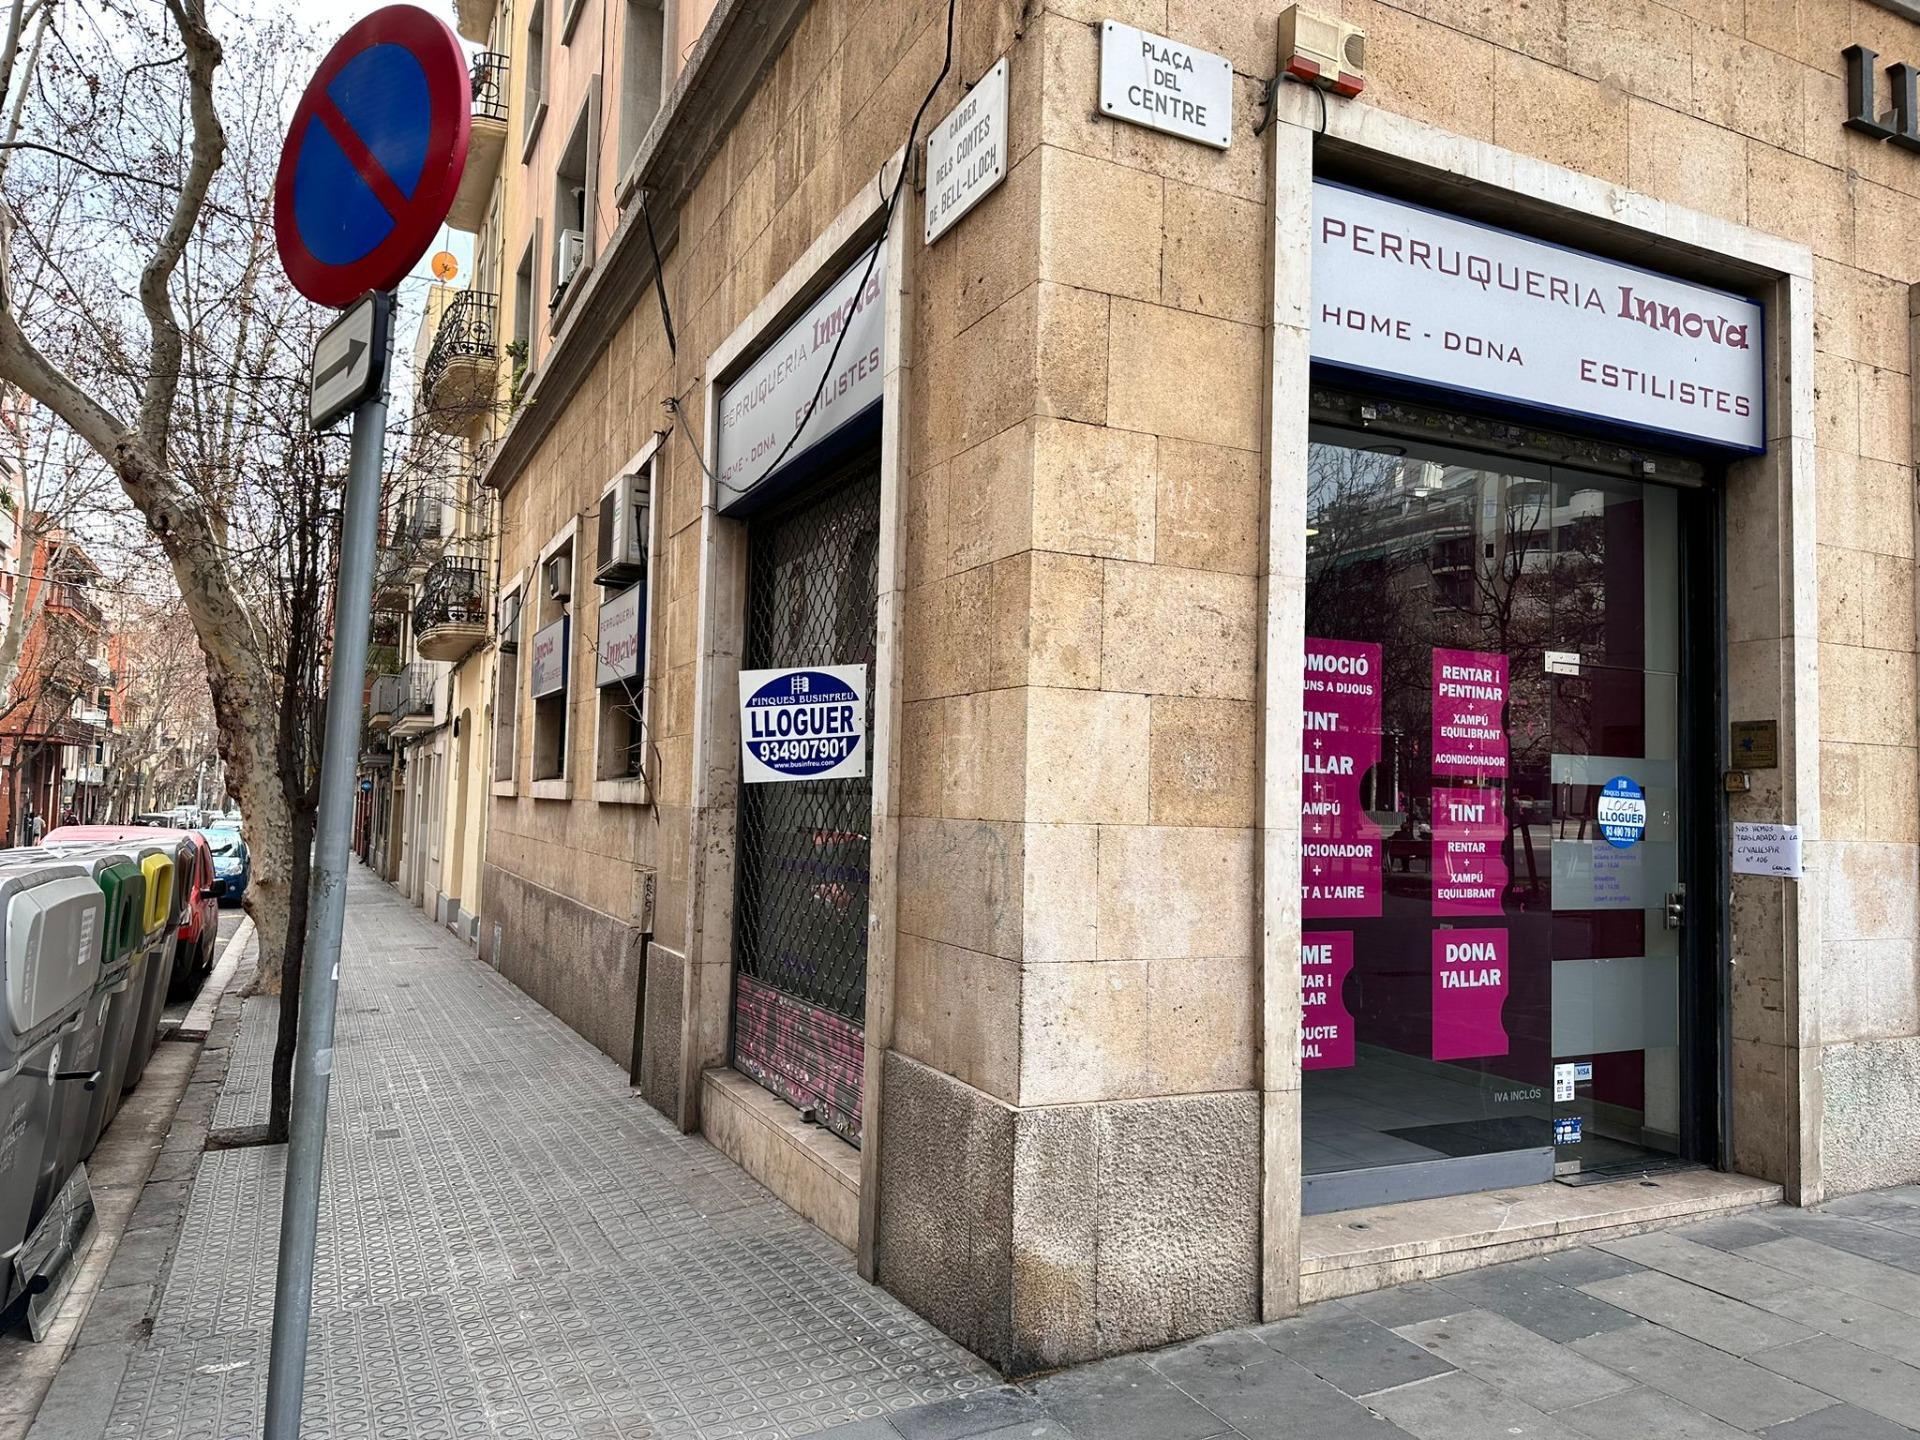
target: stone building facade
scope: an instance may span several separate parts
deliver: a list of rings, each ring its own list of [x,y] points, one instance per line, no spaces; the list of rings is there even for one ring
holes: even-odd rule
[[[1920,275],[1920,157],[1847,79],[1920,54],[1920,23],[1899,0],[1326,1],[1310,10],[1365,33],[1357,97],[1285,79],[1280,6],[1209,0],[957,4],[923,0],[723,0],[708,15],[578,0],[540,19],[545,119],[510,118],[527,171],[504,247],[532,295],[523,394],[484,474],[499,498],[501,627],[482,955],[626,1066],[649,1104],[699,1131],[854,1251],[863,1270],[1005,1369],[1058,1365],[1287,1312],[1303,1301],[1782,1196],[1795,1203],[1920,1176],[1920,956],[1910,286]],[[1001,179],[935,241],[925,241],[925,137],[1006,63]],[[800,694],[792,670],[866,716],[852,778],[760,784],[757,721]],[[1203,86],[1225,146],[1117,118],[1101,57],[1157,46],[1140,86]]]

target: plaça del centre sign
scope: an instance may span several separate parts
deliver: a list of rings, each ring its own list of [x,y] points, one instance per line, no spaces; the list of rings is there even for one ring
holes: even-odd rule
[[[1764,450],[1762,308],[1754,300],[1331,182],[1314,183],[1311,349],[1314,361],[1528,407],[1746,451]]]
[[[723,513],[738,507],[767,476],[784,450],[790,463],[869,410],[882,398],[886,258],[883,247],[868,273],[869,251],[865,252],[719,396],[716,459],[719,507]],[[787,449],[817,391],[820,398],[800,437]],[[839,342],[833,372],[822,389],[821,378]]]
[[[1226,150],[1231,140],[1232,65],[1225,57],[1108,19],[1102,24],[1099,81],[1101,114]]]

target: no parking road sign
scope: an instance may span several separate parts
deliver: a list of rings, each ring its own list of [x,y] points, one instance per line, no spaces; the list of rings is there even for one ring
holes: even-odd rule
[[[342,308],[367,292],[391,289],[426,252],[453,200],[466,161],[471,123],[471,88],[459,42],[444,21],[412,5],[390,5],[354,24],[323,60],[293,114],[276,176],[274,228],[284,269],[302,294],[318,303]]]

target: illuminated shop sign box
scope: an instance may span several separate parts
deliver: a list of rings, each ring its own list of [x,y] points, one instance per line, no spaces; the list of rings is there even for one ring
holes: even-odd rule
[[[1315,182],[1312,262],[1312,356],[1318,362],[1518,405],[1746,451],[1764,451],[1762,309],[1751,299],[1329,182]]]

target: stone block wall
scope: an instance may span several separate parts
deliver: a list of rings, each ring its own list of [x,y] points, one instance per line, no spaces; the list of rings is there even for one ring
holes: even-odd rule
[[[904,468],[898,929],[876,1225],[878,1278],[996,1363],[1023,1369],[1167,1341],[1256,1316],[1261,1243],[1260,656],[1267,487],[1270,164],[1262,127],[1278,9],[1225,0],[1050,0],[1027,6],[963,3],[953,74],[928,110],[937,118],[1002,54],[1010,59],[1011,148],[1006,182],[931,249],[920,249],[917,194]],[[1360,101],[1622,187],[1804,243],[1813,248],[1817,629],[1819,693],[1817,795],[1802,797],[1816,927],[1807,933],[1771,881],[1735,886],[1735,1160],[1746,1170],[1838,1190],[1920,1177],[1920,1153],[1879,1138],[1920,1129],[1920,1090],[1899,1084],[1920,1031],[1920,818],[1908,285],[1920,277],[1920,157],[1843,130],[1845,44],[1920,61],[1920,28],[1862,1],[1325,0],[1369,33],[1370,88]],[[705,428],[703,365],[891,155],[940,64],[944,7],[933,0],[820,1],[808,11],[682,207],[665,269],[679,340],[670,356],[651,297],[636,306],[503,498],[507,576],[578,515],[656,430]],[[656,950],[646,978],[647,1098],[693,1124],[682,1035],[704,1055],[725,1054],[724,965],[689,966],[692,806],[703,475],[684,435],[662,448],[650,672],[651,808],[592,803],[589,694],[574,710],[571,800],[495,795],[485,886],[517,981],[624,1060],[639,968],[612,951],[638,917],[639,876],[657,871]],[[1098,22],[1111,18],[1215,48],[1235,62],[1234,144],[1223,153],[1098,117]],[[1737,688],[1783,686],[1780,597],[1733,594],[1728,653]],[[1786,526],[1752,506],[1730,544],[1763,556]],[[1735,814],[1768,819],[1780,784],[1763,773]],[[574,665],[592,663],[592,617],[581,611]],[[1790,970],[1781,955],[1801,932],[1819,940]]]

